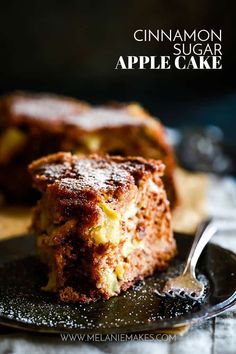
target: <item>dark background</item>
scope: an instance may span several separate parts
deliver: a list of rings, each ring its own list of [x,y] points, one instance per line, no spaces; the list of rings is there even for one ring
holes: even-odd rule
[[[203,0],[193,1],[187,0],[139,1],[64,1],[60,0],[36,1],[25,0],[1,2],[0,23],[0,94],[17,89],[22,89],[38,91],[47,91],[71,95],[96,103],[103,103],[110,100],[131,101],[139,101],[154,114],[160,117],[165,124],[175,127],[214,124],[222,127],[229,145],[236,146],[236,116],[236,90],[234,77],[235,55],[235,15],[234,2],[224,0],[219,2]],[[171,51],[172,44],[155,42],[147,43],[136,42],[133,38],[133,31],[139,28],[154,29],[217,29],[221,28],[223,32],[223,70],[187,70],[179,71],[175,69],[164,71],[133,70],[128,71],[114,70],[119,55],[164,55]]]

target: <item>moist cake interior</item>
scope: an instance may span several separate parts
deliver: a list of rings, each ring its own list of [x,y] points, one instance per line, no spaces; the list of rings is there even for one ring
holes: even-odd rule
[[[163,269],[167,267],[176,250],[175,242],[172,235],[169,206],[160,176],[163,174],[164,167],[162,163],[152,160],[147,161],[140,158],[103,157],[95,156],[87,158],[80,158],[64,153],[59,153],[34,162],[30,167],[35,187],[41,191],[43,195],[34,211],[33,228],[37,238],[37,245],[40,256],[49,265],[49,281],[44,289],[50,291],[58,291],[62,301],[88,301],[102,298],[107,299],[128,288],[139,279],[151,274],[156,269]]]

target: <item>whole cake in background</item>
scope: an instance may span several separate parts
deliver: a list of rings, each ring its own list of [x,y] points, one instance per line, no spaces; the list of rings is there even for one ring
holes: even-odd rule
[[[69,151],[79,155],[92,153],[128,156],[139,156],[162,160],[166,166],[164,181],[171,207],[175,206],[177,199],[174,178],[175,160],[171,149],[166,140],[163,127],[160,122],[152,117],[141,107],[137,104],[117,104],[94,107],[75,99],[45,94],[35,94],[19,92],[3,96],[0,100],[0,189],[9,201],[25,202],[35,200],[35,196],[31,187],[30,178],[27,171],[27,166],[32,160],[48,154],[60,151]]]
[[[95,301],[101,298],[107,299],[127,289],[138,280],[152,274],[156,269],[161,270],[165,269],[176,252],[176,245],[172,233],[169,205],[161,178],[165,167],[162,162],[154,160],[146,160],[142,158],[101,156],[96,155],[80,157],[66,153],[57,153],[35,161],[28,167],[33,179],[33,186],[41,192],[42,196],[34,210],[32,228],[36,238],[36,243],[40,257],[49,266],[49,278],[44,290],[58,292],[62,301],[80,301],[84,302]]]

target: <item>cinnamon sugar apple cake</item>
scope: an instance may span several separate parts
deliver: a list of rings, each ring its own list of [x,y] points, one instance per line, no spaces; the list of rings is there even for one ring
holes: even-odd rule
[[[36,237],[37,249],[42,260],[47,264],[49,269],[48,283],[43,290],[58,292],[61,301],[72,302],[82,301],[87,302],[110,298],[129,288],[134,283],[158,270],[165,269],[176,252],[176,245],[172,234],[169,204],[161,177],[163,176],[164,166],[162,162],[138,157],[84,156],[79,156],[68,153],[58,153],[41,158],[35,161],[28,167],[33,180],[33,186],[43,195],[34,209],[32,227]]]
[[[42,156],[60,151],[69,151],[79,155],[92,153],[129,156],[139,156],[162,160],[166,166],[164,181],[171,207],[176,205],[177,198],[174,178],[175,162],[173,153],[167,142],[162,124],[150,115],[139,104],[116,104],[98,107],[70,98],[53,95],[18,92],[4,96],[0,100],[0,191],[4,192],[8,200],[19,201],[36,200],[31,187],[30,178],[27,172],[27,165],[32,161]]]

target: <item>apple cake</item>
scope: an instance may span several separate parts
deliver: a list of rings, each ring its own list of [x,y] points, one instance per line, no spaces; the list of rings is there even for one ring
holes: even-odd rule
[[[42,156],[60,151],[68,151],[79,155],[92,153],[128,156],[141,156],[145,158],[159,159],[163,161],[166,166],[164,181],[171,208],[175,206],[177,199],[174,178],[175,162],[173,153],[166,140],[164,129],[160,122],[151,116],[138,104],[115,104],[95,107],[77,100],[48,94],[34,94],[18,92],[4,96],[0,101],[0,191],[4,192],[8,200],[21,201],[36,200],[31,187],[30,178],[27,172],[27,165],[32,161]],[[20,182],[16,182],[15,175]]]
[[[47,264],[49,269],[48,281],[43,290],[57,292],[61,300],[67,302],[84,302],[95,301],[99,299],[108,299],[127,289],[137,281],[151,274],[156,270],[162,270],[166,268],[176,251],[176,244],[171,231],[171,217],[167,198],[161,177],[164,169],[163,163],[152,159],[148,160],[138,157],[117,157],[92,155],[88,156],[79,156],[61,152],[34,161],[29,167],[34,187],[43,195],[33,212],[32,228],[35,235],[38,252],[41,259]]]

